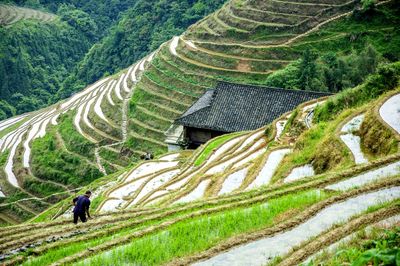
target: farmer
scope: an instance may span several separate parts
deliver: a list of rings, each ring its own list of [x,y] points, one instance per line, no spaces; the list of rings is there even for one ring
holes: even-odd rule
[[[76,225],[78,222],[78,216],[83,223],[87,222],[86,213],[89,218],[91,218],[91,217],[89,213],[90,200],[89,199],[91,195],[91,191],[86,191],[86,193],[73,199],[73,205],[75,206],[73,211],[74,215],[74,221],[73,221]]]

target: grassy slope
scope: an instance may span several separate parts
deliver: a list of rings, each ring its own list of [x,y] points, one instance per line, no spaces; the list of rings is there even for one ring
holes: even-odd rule
[[[141,264],[159,265],[166,262],[174,258],[197,253],[205,250],[215,245],[228,238],[233,236],[271,226],[280,220],[284,219],[285,214],[291,213],[292,214],[303,210],[312,204],[322,200],[329,196],[326,194],[320,194],[314,191],[307,191],[294,195],[290,195],[274,200],[269,201],[268,204],[259,204],[246,208],[228,211],[213,215],[179,223],[165,231],[139,240],[115,250],[109,255],[101,255],[89,260],[90,264],[95,264],[100,263],[104,265],[112,265],[116,263],[122,264],[134,261]]]
[[[217,75],[214,71],[208,72],[202,68],[200,72],[185,67],[177,71],[176,67],[183,63],[170,55],[165,48],[148,71],[160,71],[155,67],[166,68],[162,71],[167,76],[176,79],[178,83],[158,84],[166,82],[164,78],[156,79],[160,74],[148,74],[149,80],[144,79],[139,84],[132,99],[130,119],[137,119],[146,124],[146,128],[160,126],[157,130],[164,130],[168,124],[159,122],[166,118],[163,113],[158,113],[149,120],[149,112],[132,112],[140,106],[150,106],[154,103],[158,110],[170,110],[170,113],[177,115],[190,104],[189,98],[193,96],[192,89],[204,90],[205,84],[212,84],[214,78],[224,76],[219,71]],[[390,69],[383,70],[380,74],[371,78],[367,84],[356,89],[339,94],[336,98],[318,109],[315,121],[319,124],[311,130],[305,133],[298,147],[317,147],[334,138],[333,133],[340,121],[350,115],[350,108],[359,108],[394,87],[398,81],[397,75],[398,69],[398,64]],[[206,248],[215,240],[210,234],[202,235],[191,229],[190,220],[183,223],[175,225],[169,229],[174,241],[179,244],[181,240],[188,240],[175,233],[182,230],[187,230],[194,239],[209,237],[205,243],[199,242],[199,246],[184,251],[172,248],[167,258],[161,256],[154,258],[147,256],[142,260],[149,262],[155,259],[159,262],[167,261],[178,255],[187,255]],[[73,245],[69,245],[67,249],[63,248],[53,250],[37,260],[41,262],[46,262],[85,250],[88,246],[92,247],[112,240],[113,236],[107,235],[99,239],[94,239],[89,242],[83,241]],[[159,154],[166,149],[161,145],[153,141],[140,141],[139,137],[134,135],[126,145],[136,149],[140,144],[145,149],[153,149]],[[156,237],[152,235],[131,244],[136,247],[144,247],[140,250],[148,250],[153,251],[155,247],[160,247]],[[299,164],[308,162],[316,155],[310,150],[305,149],[298,153],[298,161],[294,160],[289,163]],[[323,171],[342,169],[350,166],[348,158],[342,157],[344,162],[336,163]],[[122,230],[115,234],[115,238],[124,236],[127,232],[132,233],[143,228],[139,226]],[[223,238],[232,234],[230,226],[223,226],[219,237]],[[122,250],[122,253],[113,256],[132,258],[138,255],[130,251]],[[222,225],[230,224],[231,216],[222,215],[216,220],[220,219]],[[243,224],[243,231],[258,228],[259,224],[255,223],[250,225]],[[243,216],[238,215],[240,221],[247,223]],[[229,75],[229,78],[240,78],[240,75]],[[191,85],[189,93],[185,91],[186,85]],[[206,225],[204,218],[200,218],[200,223]],[[142,227],[149,226],[145,222]],[[391,77],[394,72],[396,78]],[[167,236],[160,234],[161,238]],[[148,133],[144,132],[140,133],[144,135]],[[161,221],[155,221],[155,225]],[[177,76],[176,73],[183,73]],[[205,83],[200,83],[203,79]]]
[[[297,60],[305,50],[312,48],[320,58],[329,53],[334,53],[338,56],[346,56],[353,53],[359,53],[365,49],[366,44],[372,45],[385,60],[397,60],[400,56],[400,38],[395,29],[398,19],[398,9],[384,6],[379,8],[379,12],[367,20],[359,20],[353,16],[329,23],[317,31],[296,41],[288,46],[258,48],[235,46],[219,43],[195,43],[201,50],[194,50],[180,40],[177,50],[180,57],[172,55],[169,49],[169,43],[163,45],[151,64],[144,73],[145,78],[137,85],[131,103],[130,116],[140,121],[149,127],[161,131],[166,131],[170,125],[163,120],[170,120],[177,117],[186,110],[188,106],[196,100],[198,94],[215,85],[218,80],[230,81],[244,83],[275,85],[276,77],[246,72],[232,72],[214,69],[215,65],[227,69],[234,60],[233,68],[242,61],[251,62],[255,68],[251,70],[258,71],[270,63],[261,61],[271,59],[279,61],[286,60]],[[132,135],[127,146],[131,148],[137,147],[158,153],[166,149],[153,141],[153,144]],[[150,136],[152,140],[163,142],[164,136],[153,131],[139,129],[135,125],[134,129]],[[151,116],[136,109],[139,105],[155,113],[158,117]],[[190,29],[187,38],[197,30],[196,26]],[[230,56],[244,56],[243,60],[235,59]],[[282,69],[288,62],[272,69]],[[258,63],[261,68],[257,67]],[[206,49],[206,53],[202,49]]]
[[[210,215],[195,218],[191,217],[184,221],[177,223],[158,233],[157,231],[140,239],[136,238],[128,242],[128,245],[113,250],[109,253],[102,253],[87,261],[94,265],[100,261],[111,264],[116,261],[123,262],[139,261],[145,264],[160,264],[175,258],[194,254],[203,251],[232,236],[244,233],[248,233],[258,229],[270,227],[273,222],[279,221],[288,215],[293,217],[293,213],[306,208],[309,204],[317,202],[330,195],[322,193],[317,198],[315,193],[299,190],[291,194],[270,200],[267,206],[263,205],[258,202]],[[160,225],[166,220],[182,217],[188,212],[179,212],[169,217],[165,217],[143,222],[138,226],[132,226],[121,229],[111,234],[107,234],[92,239],[75,242],[63,247],[53,249],[27,263],[27,265],[43,265],[74,254],[79,254],[89,248],[97,248],[110,242],[118,240],[147,228],[151,225],[155,226]],[[377,105],[389,95],[397,91],[391,90],[390,86],[385,86],[385,89],[378,92],[372,98],[364,100],[357,104],[342,107],[336,111],[335,116],[320,122],[309,131],[333,128],[330,132],[340,124],[338,120],[346,121],[348,116]],[[387,85],[393,77],[387,76],[382,81],[377,74],[364,85],[337,95],[336,98],[352,95],[356,98],[363,99],[362,89],[371,88],[375,78]],[[321,142],[326,134],[310,134],[306,131],[300,139],[301,142],[315,141]],[[337,171],[339,176],[343,176],[341,169],[334,172],[328,172],[316,180],[322,180],[333,175]],[[319,112],[334,102],[338,103],[334,98],[320,107]],[[253,190],[246,198],[251,199],[256,198]],[[351,164],[342,167],[352,171]],[[202,210],[210,207],[206,205],[197,210]],[[391,66],[392,69],[398,67],[397,63]],[[396,84],[400,73],[396,73]],[[106,227],[114,227],[111,222]],[[163,250],[162,254],[158,254],[157,250]],[[101,183],[96,182],[93,186],[97,186]],[[111,180],[112,176],[104,178]],[[196,243],[190,246],[186,243]],[[117,213],[114,217],[118,217]]]
[[[358,232],[348,241],[341,244],[332,251],[325,251],[318,255],[306,265],[318,265],[322,264],[331,266],[338,265],[342,265],[345,263],[353,263],[357,265],[364,265],[372,260],[375,263],[396,264],[396,254],[398,254],[399,235],[399,227],[395,225],[390,225],[388,229],[386,226],[372,226],[372,228],[367,229],[363,229]]]

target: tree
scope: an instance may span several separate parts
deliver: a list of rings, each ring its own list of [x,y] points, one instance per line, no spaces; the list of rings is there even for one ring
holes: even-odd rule
[[[343,90],[343,81],[345,77],[346,73],[348,67],[346,63],[343,59],[337,57],[336,53],[330,52],[323,56],[322,57],[322,62],[323,66],[322,66],[325,83],[327,87],[329,92],[337,92]]]
[[[364,20],[368,20],[375,14],[376,10],[376,0],[361,0],[361,8],[358,8],[353,11],[353,17],[357,20],[361,21]]]
[[[284,68],[280,70],[278,70],[271,74],[268,78],[265,85],[275,87],[290,89],[299,89],[299,82],[298,78],[300,73],[300,60],[297,60]]]
[[[0,120],[2,120],[8,117],[14,116],[16,113],[16,111],[14,107],[10,105],[7,101],[3,100],[0,100],[0,108],[1,114],[5,116],[6,117],[2,117]]]
[[[81,10],[77,9],[72,5],[63,4],[59,7],[58,12],[61,18],[61,20],[65,21],[70,25],[84,34],[91,40],[96,40],[97,38],[98,29],[97,25],[94,21],[89,14]]]
[[[313,51],[309,49],[308,49],[304,51],[304,52],[301,59],[299,77],[299,88],[302,90],[311,90],[313,89],[313,85],[314,79],[318,78],[317,77],[317,68],[316,59],[318,58],[317,54]]]
[[[379,58],[378,57],[378,53],[375,48],[371,45],[369,45],[360,53],[358,61],[358,68],[360,72],[360,75],[364,77],[371,73],[375,72],[378,65]]]
[[[369,12],[375,9],[376,5],[376,0],[361,0],[362,7],[362,11],[365,12]]]

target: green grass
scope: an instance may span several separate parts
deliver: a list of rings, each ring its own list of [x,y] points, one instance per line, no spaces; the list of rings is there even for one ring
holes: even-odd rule
[[[129,163],[136,161],[137,161],[137,158],[131,157],[130,156],[121,154],[105,148],[101,148],[99,151],[100,157],[105,160],[111,163],[119,165],[123,167],[125,167],[129,165]]]
[[[318,173],[338,167],[344,168],[352,164],[352,159],[350,151],[336,138],[336,130],[338,126],[343,120],[352,115],[354,110],[347,110],[341,114],[333,121],[329,123],[325,122],[321,122],[316,124],[310,129],[301,134],[295,145],[293,152],[286,156],[277,170],[273,178],[274,182],[286,176],[292,168],[313,162],[317,166],[321,168]],[[324,162],[329,162],[336,154],[340,154],[341,162],[333,162],[329,165],[320,166],[319,164],[321,160],[320,157],[324,159]]]
[[[166,58],[165,60],[170,60],[169,63],[174,66],[178,68],[183,69],[189,73],[195,74],[201,76],[211,77],[217,80],[237,83],[248,84],[264,84],[269,74],[249,73],[244,74],[238,71],[228,71],[208,68],[207,66],[193,64],[178,57],[171,55],[169,51],[165,46],[160,50],[160,54]]]
[[[44,182],[41,180],[37,180],[29,176],[26,176],[23,181],[23,188],[31,193],[40,197],[50,196],[51,195],[57,193],[63,192],[65,190],[60,186],[58,186],[54,184],[46,182]]]
[[[135,90],[130,102],[129,115],[131,117],[133,117],[135,113],[135,106],[139,103],[151,102],[155,102],[168,107],[177,111],[178,112],[182,113],[186,111],[187,107],[179,103],[170,101],[168,98],[159,97],[158,95],[155,95],[150,92],[145,91],[142,87],[145,87],[145,85],[141,83],[138,83],[138,86],[135,87]]]
[[[50,180],[75,187],[78,187],[89,183],[102,176],[102,173],[93,165],[88,164],[85,160],[82,160],[79,156],[67,152],[61,147],[57,147],[55,134],[56,128],[52,127],[43,138],[38,138],[32,142],[32,157],[31,166],[33,174],[39,178],[46,180]]]
[[[163,146],[159,144],[155,143],[145,140],[134,137],[136,136],[130,135],[124,145],[124,148],[128,148],[129,149],[150,152],[154,155],[160,155],[167,152],[167,147]],[[134,162],[137,159],[133,159]],[[135,155],[133,156],[140,157],[136,155]]]
[[[207,249],[232,236],[257,230],[267,227],[273,226],[279,217],[289,210],[303,210],[309,206],[329,196],[323,192],[320,195],[317,191],[313,190],[285,196],[278,199],[274,199],[265,204],[259,204],[246,208],[231,210],[216,214],[187,221],[181,222],[172,226],[168,230],[134,241],[130,244],[115,249],[104,254],[100,254],[77,265],[115,265],[130,264],[134,263],[138,265],[158,265],[167,262],[174,258],[180,257],[196,253]]]
[[[364,84],[354,88],[343,91],[330,98],[323,104],[316,108],[314,121],[314,126],[302,134],[297,141],[293,152],[285,157],[273,179],[275,181],[286,176],[293,167],[303,165],[312,162],[317,174],[329,170],[348,167],[352,165],[352,156],[350,152],[338,138],[336,130],[340,123],[355,113],[367,110],[372,109],[376,103],[375,99],[387,92],[394,89],[400,79],[400,63],[394,63],[383,67],[379,69],[378,74],[371,75]],[[394,146],[390,143],[390,147]]]
[[[176,94],[176,92],[183,94],[185,96],[191,96],[189,97],[185,97],[190,100],[188,101],[193,101],[193,98],[197,98],[201,96],[203,94],[200,92],[195,93],[200,89],[196,87],[191,87],[190,83],[179,85],[180,80],[172,80],[179,84],[172,84],[167,80],[168,76],[165,76],[162,71],[157,71],[157,69],[151,70],[153,71],[150,71],[146,72],[146,77],[157,85],[165,88]],[[182,96],[182,95],[177,94],[177,95]]]
[[[69,151],[77,153],[90,159],[94,159],[94,151],[95,145],[89,141],[81,135],[79,133],[76,129],[73,123],[73,118],[75,113],[71,114],[66,114],[59,117],[59,123],[58,130],[62,137],[65,143],[66,147]]]
[[[173,64],[171,64],[171,60],[165,59],[161,54],[157,56],[156,56],[152,62],[153,65],[160,69],[167,75],[172,79],[176,79],[180,80],[184,82],[190,83],[196,86],[200,86],[211,87],[215,86],[215,80],[211,77],[201,77],[194,74],[190,74],[186,73],[180,68]]]
[[[216,138],[209,142],[202,152],[198,157],[194,163],[195,166],[198,166],[202,164],[209,156],[214,150],[224,143],[233,138],[242,134],[243,133],[232,133],[234,134],[229,134]]]
[[[370,159],[374,159],[396,153],[399,148],[399,141],[396,137],[395,133],[391,130],[390,130],[386,124],[377,118],[378,114],[376,114],[374,109],[373,109],[367,113],[358,134],[361,139],[361,146],[363,151]],[[380,98],[380,99],[384,100],[386,95]],[[397,92],[400,92],[398,89]]]
[[[358,232],[347,242],[342,243],[333,251],[325,251],[318,255],[308,264],[303,264],[303,266],[322,265],[330,266],[353,265],[372,265],[368,263],[373,263],[373,265],[399,265],[395,263],[396,256],[400,258],[400,251],[399,247],[400,243],[400,227],[394,227],[388,230],[376,227],[374,227],[370,230],[363,229]],[[386,263],[384,263],[383,258]]]
[[[93,192],[97,190],[101,186],[113,181],[120,175],[122,174],[122,171],[119,171],[112,174],[107,175],[97,179],[89,184],[90,185],[83,186],[80,190],[75,192],[74,194],[52,206],[52,207],[43,212],[32,220],[30,222],[36,223],[39,222],[47,222],[51,221],[56,214],[59,213],[60,208],[64,210],[60,213],[64,212],[71,207],[71,203],[72,199],[78,195],[84,195],[85,191],[89,190]],[[103,195],[99,195],[98,197],[92,200],[91,206],[92,214],[98,206],[104,199]]]
[[[93,239],[91,240],[78,242],[71,245],[55,249],[50,251],[39,257],[33,258],[27,261],[21,265],[28,266],[33,266],[38,265],[36,266],[48,265],[54,262],[70,255],[74,254],[83,250],[106,242],[111,240],[116,237],[136,231],[142,227],[139,227],[132,230],[131,228],[126,229],[116,234],[111,235],[106,237]],[[107,228],[102,228],[105,229]]]

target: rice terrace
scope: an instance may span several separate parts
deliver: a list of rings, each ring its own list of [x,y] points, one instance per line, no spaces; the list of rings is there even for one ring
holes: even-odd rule
[[[294,265],[400,265],[400,27],[400,0],[119,0],[115,1],[77,0],[4,0],[0,7],[0,265]]]

